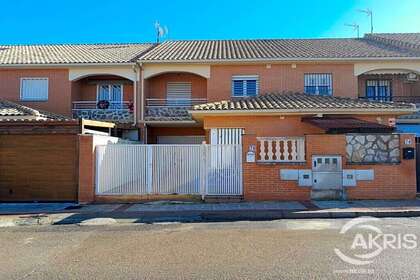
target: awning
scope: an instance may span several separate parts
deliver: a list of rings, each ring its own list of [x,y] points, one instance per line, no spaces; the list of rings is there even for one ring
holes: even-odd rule
[[[324,130],[328,133],[380,133],[393,132],[396,128],[389,126],[385,125],[349,117],[339,117],[335,118],[329,117],[312,117],[310,118],[303,118],[302,121],[318,127]]]

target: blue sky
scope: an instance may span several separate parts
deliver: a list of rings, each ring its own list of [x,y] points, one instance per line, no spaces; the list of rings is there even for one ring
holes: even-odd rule
[[[258,38],[314,38],[337,37],[356,37],[356,32],[343,24],[355,22],[359,24],[361,35],[370,31],[369,19],[363,13],[358,13],[356,9],[369,8],[374,11],[374,32],[420,32],[420,0],[379,0],[293,1],[257,1],[253,0],[225,1],[153,0],[104,0],[100,1],[86,0],[36,0],[3,1],[1,4],[0,25],[0,44],[120,42],[151,42],[155,41],[154,22],[158,20],[169,28],[168,39],[235,39]]]

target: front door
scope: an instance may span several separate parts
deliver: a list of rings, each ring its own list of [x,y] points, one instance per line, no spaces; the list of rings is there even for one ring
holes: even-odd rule
[[[342,160],[341,156],[327,155],[325,156],[313,156],[312,159],[313,184],[311,194],[312,199],[343,199],[343,191],[342,168]]]

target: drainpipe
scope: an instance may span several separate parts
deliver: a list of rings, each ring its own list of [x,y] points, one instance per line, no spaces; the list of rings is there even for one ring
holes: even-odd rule
[[[140,89],[141,105],[142,107],[141,114],[140,118],[143,123],[144,119],[145,102],[144,95],[144,73],[143,64],[141,63],[139,63],[140,73],[140,77],[139,79],[141,84],[140,85]]]
[[[133,126],[136,126],[137,122],[137,88],[138,80],[139,67],[136,62],[136,64],[133,66],[133,70],[135,74],[135,77],[133,87]]]

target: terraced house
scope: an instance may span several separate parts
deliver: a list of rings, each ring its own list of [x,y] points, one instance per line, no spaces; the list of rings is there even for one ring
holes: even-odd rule
[[[415,105],[420,99],[420,33],[399,34],[370,34],[360,39],[195,40],[179,41],[168,41],[158,44],[37,45],[27,46],[0,46],[0,97],[28,106],[76,118],[110,121],[116,124],[112,131],[114,136],[140,141],[145,144],[199,144],[204,142],[219,145],[241,145],[241,170],[238,191],[230,194],[240,195],[246,199],[305,199],[326,197],[343,198],[414,198],[416,191],[416,164],[412,156],[417,137],[420,133],[420,122]],[[95,193],[85,200],[94,200]],[[396,132],[409,132],[414,134],[400,134]],[[215,190],[214,195],[224,194]],[[164,193],[179,193],[170,190]]]

